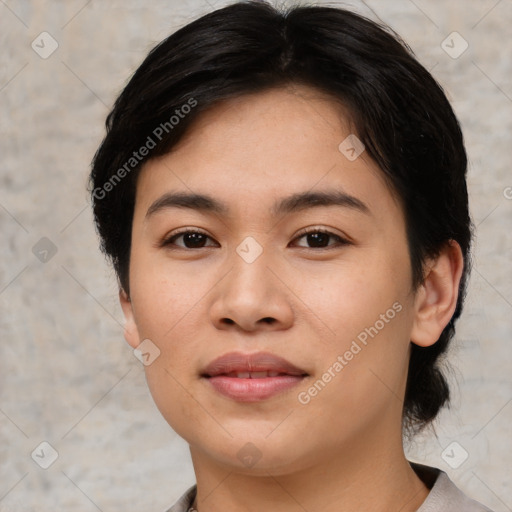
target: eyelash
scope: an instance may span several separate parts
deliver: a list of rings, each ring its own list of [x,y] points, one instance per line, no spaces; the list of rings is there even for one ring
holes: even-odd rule
[[[327,250],[351,244],[350,241],[323,228],[306,228],[300,231],[294,239],[295,240],[302,238],[310,234],[314,234],[319,233],[327,235],[337,240],[337,243],[333,245],[329,245],[325,247],[309,247],[299,246],[305,249]],[[174,241],[179,237],[185,234],[198,234],[203,235],[210,239],[212,238],[201,230],[184,228],[180,231],[174,233],[170,236],[165,238],[161,243],[160,246],[174,249],[180,249],[193,251],[194,250],[203,249],[210,246],[195,248],[191,248],[179,246],[175,246]]]

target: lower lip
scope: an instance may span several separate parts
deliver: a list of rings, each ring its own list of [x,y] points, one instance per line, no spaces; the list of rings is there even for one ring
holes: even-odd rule
[[[290,375],[284,376],[258,378],[254,379],[248,378],[237,378],[224,375],[206,378],[213,388],[221,394],[236,401],[249,402],[255,402],[267,399],[291,388],[302,382],[304,376],[294,376]]]

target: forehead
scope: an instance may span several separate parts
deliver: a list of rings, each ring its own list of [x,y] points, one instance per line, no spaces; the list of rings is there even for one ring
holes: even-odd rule
[[[270,163],[276,157],[285,157],[289,160],[309,159],[313,149],[332,147],[331,137],[326,137],[326,131],[332,131],[335,141],[341,132],[350,132],[350,118],[348,110],[338,101],[322,92],[307,86],[291,85],[274,88],[251,94],[247,94],[217,103],[201,114],[179,143],[173,148],[172,153],[197,152],[197,146],[201,145],[201,157],[207,155],[220,159],[228,156],[232,158],[257,155],[260,168],[264,161]]]
[[[345,151],[357,140],[347,111],[339,102],[317,90],[303,86],[289,86],[240,97],[219,103],[202,113],[183,138],[167,155],[150,160],[140,172],[137,189],[137,203],[149,208],[149,202],[166,191],[177,190],[185,192],[214,194],[227,205],[232,204],[242,208],[253,203],[268,209],[264,198],[280,196],[319,189],[334,188],[350,195],[362,194],[361,201],[371,203],[380,197],[380,204],[375,208],[382,208],[384,199],[393,199],[383,177],[383,173],[365,151],[355,158],[362,147],[356,147],[357,153]]]

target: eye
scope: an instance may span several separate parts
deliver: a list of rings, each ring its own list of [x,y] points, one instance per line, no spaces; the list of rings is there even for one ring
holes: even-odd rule
[[[306,245],[300,244],[296,244],[300,247],[308,248],[325,249],[338,247],[350,244],[350,242],[342,237],[322,228],[307,228],[300,233],[293,241],[305,239]],[[203,232],[196,229],[183,229],[183,230],[172,234],[163,240],[160,245],[163,247],[189,249],[198,249],[219,245],[215,243],[207,245],[207,240],[214,240]],[[182,243],[177,243],[180,239]]]
[[[185,249],[198,249],[207,247],[206,242],[208,239],[213,240],[202,231],[189,229],[184,229],[164,239],[161,244],[162,247],[168,247],[173,248],[172,246]],[[176,241],[182,238],[182,244],[177,244]]]
[[[350,244],[349,241],[327,230],[319,228],[307,228],[300,233],[294,240],[305,239],[307,245],[297,244],[301,247],[325,249],[338,247]],[[334,238],[334,244],[328,242]]]

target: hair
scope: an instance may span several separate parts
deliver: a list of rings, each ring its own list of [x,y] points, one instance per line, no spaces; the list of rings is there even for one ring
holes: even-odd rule
[[[278,9],[264,2],[248,1],[236,3],[209,13],[183,27],[153,48],[120,94],[106,120],[106,135],[93,158],[89,189],[92,197],[95,224],[101,240],[101,249],[111,260],[121,288],[129,294],[129,268],[132,225],[137,177],[142,165],[150,159],[169,153],[201,114],[218,102],[287,85],[306,85],[326,94],[345,105],[358,137],[364,144],[368,155],[378,164],[390,188],[400,201],[405,218],[412,273],[412,286],[414,290],[424,281],[424,263],[435,256],[453,239],[460,245],[465,260],[455,312],[436,344],[423,348],[412,343],[403,411],[404,431],[416,433],[431,423],[441,408],[449,402],[449,385],[438,364],[455,332],[454,325],[462,310],[470,264],[472,225],[468,210],[466,179],[467,159],[459,123],[441,87],[424,67],[417,62],[411,49],[391,29],[345,9],[317,6],[300,6]]]

